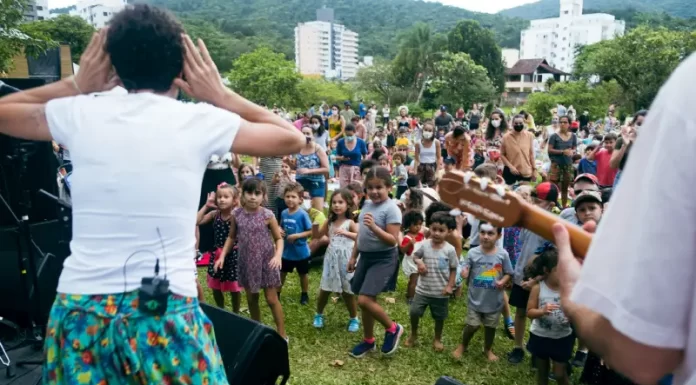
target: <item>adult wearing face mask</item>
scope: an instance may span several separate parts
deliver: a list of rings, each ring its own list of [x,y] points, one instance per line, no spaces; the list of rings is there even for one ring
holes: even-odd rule
[[[525,129],[524,116],[518,115],[513,120],[513,130],[504,134],[501,147],[501,159],[505,166],[503,170],[503,177],[507,185],[513,185],[519,182],[528,183],[535,179],[537,175],[533,145],[534,135]]]
[[[356,137],[355,128],[351,123],[345,127],[345,136],[337,141],[336,159],[339,163],[339,184],[341,188],[347,187],[352,181],[361,181],[360,164],[367,154],[367,147],[365,141]]]
[[[329,136],[331,140],[337,140],[344,136],[344,132],[346,125],[346,121],[342,114],[339,113],[339,108],[337,105],[333,105],[331,110],[331,114],[328,119]]]
[[[328,132],[322,123],[322,116],[315,115],[310,118],[310,126],[312,129],[315,143],[321,147],[326,152],[328,148],[329,138],[329,134]]]
[[[469,148],[470,140],[463,127],[459,126],[445,135],[444,144],[448,157],[455,159],[456,164],[455,165],[456,169],[461,170],[468,170],[470,165],[469,162]]]
[[[503,135],[507,132],[508,126],[503,114],[499,112],[494,112],[490,115],[489,124],[486,130],[485,138],[487,142],[487,146],[490,148],[500,149],[502,143],[502,139]]]
[[[314,140],[314,133],[312,127],[306,126],[302,128],[302,132],[306,139],[306,144],[295,157],[296,167],[296,180],[310,195],[312,202],[311,206],[318,210],[323,210],[326,193],[326,177],[329,171],[329,163],[327,153]]]

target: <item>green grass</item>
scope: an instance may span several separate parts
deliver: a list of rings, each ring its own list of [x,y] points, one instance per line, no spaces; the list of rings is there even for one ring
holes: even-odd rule
[[[386,358],[377,353],[358,360],[349,357],[348,352],[361,339],[362,333],[348,333],[347,328],[348,315],[343,302],[330,301],[325,311],[325,328],[320,330],[314,329],[312,323],[316,308],[316,296],[321,275],[321,266],[313,266],[310,275],[310,304],[304,307],[299,304],[300,289],[297,274],[289,275],[281,300],[285,316],[286,327],[290,340],[289,349],[291,368],[290,384],[313,385],[328,385],[332,384],[349,385],[432,385],[441,376],[446,375],[457,379],[467,385],[536,385],[535,373],[530,370],[528,359],[520,365],[510,365],[506,359],[506,353],[512,349],[513,343],[506,336],[500,327],[492,350],[501,360],[490,364],[482,355],[483,335],[481,331],[473,338],[469,351],[459,363],[450,358],[450,352],[454,350],[460,338],[466,314],[466,297],[451,302],[449,317],[445,325],[443,339],[446,349],[442,354],[432,351],[433,323],[428,311],[420,322],[420,346],[415,348],[400,348],[393,357]],[[380,302],[391,317],[405,327],[404,339],[410,331],[408,308],[404,296],[406,284],[405,277],[400,274],[397,292],[380,298]],[[206,302],[213,303],[212,292],[206,287],[206,269],[199,268],[199,280],[204,287]],[[263,323],[274,326],[269,309],[261,304]],[[383,341],[383,328],[377,325],[375,332],[378,345]],[[396,304],[388,304],[383,300],[387,297],[395,298]],[[344,361],[342,367],[331,366],[335,360]],[[243,299],[242,310],[247,306]],[[231,308],[227,297],[227,309]]]

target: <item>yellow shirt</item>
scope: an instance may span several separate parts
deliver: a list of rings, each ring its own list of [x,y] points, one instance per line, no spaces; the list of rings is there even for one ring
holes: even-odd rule
[[[308,211],[309,216],[312,223],[312,227],[317,226],[321,228],[326,221],[327,219],[325,215],[322,211],[312,208],[311,207]],[[311,241],[311,237],[312,236],[308,237],[308,241]]]
[[[342,123],[341,125],[341,120],[340,118],[336,120],[329,119],[329,134],[330,138],[333,138],[341,133]]]
[[[397,139],[395,144],[396,144],[397,147],[405,146],[409,146],[410,144],[408,138],[401,137]]]

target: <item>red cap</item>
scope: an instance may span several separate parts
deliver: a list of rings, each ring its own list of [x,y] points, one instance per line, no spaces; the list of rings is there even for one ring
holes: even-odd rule
[[[576,183],[579,181],[584,179],[589,181],[594,184],[599,186],[599,182],[597,177],[595,175],[588,173],[584,173],[579,175],[575,178],[574,183]]]
[[[532,196],[541,200],[553,202],[557,202],[559,195],[559,188],[554,184],[550,182],[543,182],[538,184],[532,194]]]
[[[571,128],[579,128],[580,126],[579,122],[577,121],[573,121],[571,124]]]

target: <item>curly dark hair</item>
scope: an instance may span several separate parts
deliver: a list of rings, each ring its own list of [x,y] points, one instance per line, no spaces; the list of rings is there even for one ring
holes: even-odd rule
[[[105,49],[111,57],[111,61],[124,87],[129,91],[138,90],[152,90],[156,92],[165,92],[171,89],[174,79],[182,73],[184,48],[182,38],[184,31],[183,27],[170,12],[147,4],[136,4],[127,7],[112,18],[110,22],[106,40]]]

